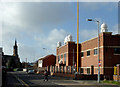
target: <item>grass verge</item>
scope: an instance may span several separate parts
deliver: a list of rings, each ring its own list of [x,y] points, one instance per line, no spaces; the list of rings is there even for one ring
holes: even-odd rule
[[[113,84],[120,85],[120,82],[111,80],[105,80],[107,81],[102,81],[102,83],[108,83]]]

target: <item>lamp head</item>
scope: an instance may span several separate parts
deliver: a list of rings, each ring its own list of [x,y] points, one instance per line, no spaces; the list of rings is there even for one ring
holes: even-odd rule
[[[87,19],[87,21],[94,21],[91,19]]]

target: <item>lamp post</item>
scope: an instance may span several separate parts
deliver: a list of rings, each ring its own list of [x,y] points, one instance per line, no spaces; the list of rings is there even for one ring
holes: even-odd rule
[[[77,74],[78,72],[78,66],[79,68],[78,64],[79,54],[79,0],[77,0]]]
[[[98,83],[100,83],[100,61],[99,54],[100,56],[99,51],[99,21],[97,20],[89,19],[86,21],[92,21],[97,22],[98,26]]]

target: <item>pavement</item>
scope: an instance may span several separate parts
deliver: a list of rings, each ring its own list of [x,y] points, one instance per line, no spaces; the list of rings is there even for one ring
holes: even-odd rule
[[[67,86],[72,87],[120,87],[120,86],[116,85],[110,84],[97,83],[97,81],[93,80],[73,80],[69,78],[59,77],[56,76],[52,77],[54,76],[49,76],[48,79],[50,80],[46,81],[42,81],[44,80],[44,76],[39,74],[27,74],[26,72],[20,71],[18,72],[8,72],[7,75],[7,86],[5,87],[69,87]]]

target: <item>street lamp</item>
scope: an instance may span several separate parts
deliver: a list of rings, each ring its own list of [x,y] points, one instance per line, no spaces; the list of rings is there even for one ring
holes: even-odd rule
[[[99,21],[98,20],[88,19],[86,20],[88,21],[92,21],[97,22],[98,26],[98,83],[100,83],[100,66],[99,63],[100,65],[99,53]]]
[[[49,53],[51,53],[45,48],[42,49],[45,50]]]

